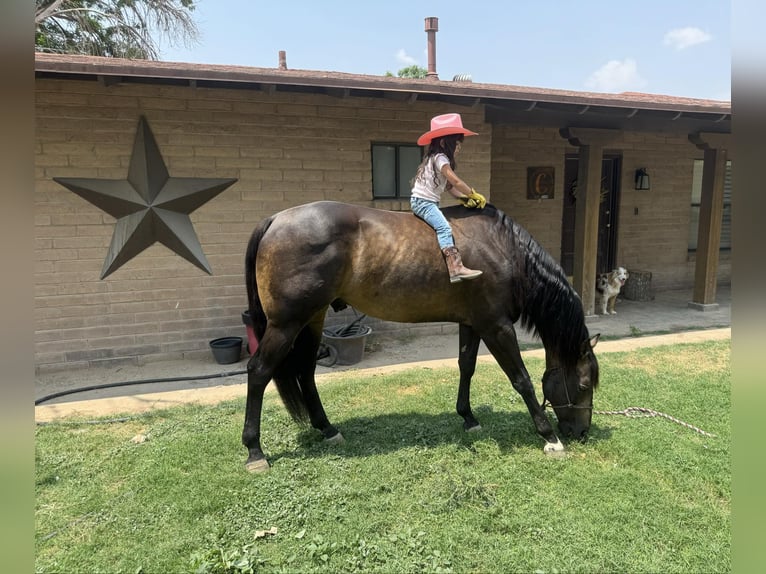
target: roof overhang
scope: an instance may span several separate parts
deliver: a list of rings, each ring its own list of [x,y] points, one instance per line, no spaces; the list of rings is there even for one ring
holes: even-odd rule
[[[644,131],[667,131],[688,133],[698,131],[729,133],[731,129],[731,102],[705,100],[639,93],[609,94],[546,89],[504,85],[363,75],[332,72],[135,60],[86,56],[36,53],[35,62],[36,77],[96,81],[109,85],[138,83],[186,86],[194,88],[243,89],[282,92],[318,93],[340,98],[360,97],[393,99],[404,102],[435,101],[463,107],[486,106],[487,120],[493,123],[524,123],[555,126],[575,126]]]

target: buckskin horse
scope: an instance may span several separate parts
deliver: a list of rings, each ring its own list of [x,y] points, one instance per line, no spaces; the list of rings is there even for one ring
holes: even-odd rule
[[[598,365],[593,349],[599,336],[589,337],[582,305],[557,262],[519,225],[491,204],[480,210],[456,206],[442,210],[452,225],[454,238],[466,262],[484,272],[478,279],[451,284],[433,229],[410,213],[401,213],[323,200],[287,209],[261,221],[252,234],[246,250],[246,283],[250,315],[259,345],[248,363],[247,401],[242,441],[248,452],[246,470],[256,473],[270,469],[260,443],[262,401],[267,384],[273,379],[286,409],[295,421],[308,422],[330,442],[343,442],[342,434],[328,420],[315,384],[316,361],[326,310],[349,304],[370,316],[397,322],[455,322],[459,324],[459,385],[456,409],[468,431],[481,428],[470,406],[470,388],[480,342],[484,342],[525,403],[538,433],[545,439],[544,453],[559,454],[565,450],[544,411],[547,402],[556,414],[560,434],[584,440],[591,425],[593,391],[598,383]],[[520,353],[514,323],[520,319],[522,327],[538,335],[546,350],[546,367],[543,377],[543,406],[538,400]]]

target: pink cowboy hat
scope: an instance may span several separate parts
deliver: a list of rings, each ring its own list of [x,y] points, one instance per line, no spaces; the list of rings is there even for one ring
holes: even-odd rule
[[[450,113],[436,116],[431,119],[431,130],[420,136],[417,141],[417,145],[429,145],[433,139],[447,135],[460,134],[467,136],[474,136],[478,134],[463,127],[460,114],[456,113]]]

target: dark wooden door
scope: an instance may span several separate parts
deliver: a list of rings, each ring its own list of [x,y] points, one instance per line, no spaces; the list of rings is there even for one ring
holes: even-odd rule
[[[605,155],[602,161],[601,188],[599,211],[597,266],[598,274],[615,268],[619,197],[620,193],[619,185],[620,181],[621,157]],[[563,201],[561,248],[561,264],[567,276],[572,276],[574,269],[574,237],[577,190],[578,160],[577,155],[567,155],[565,159]]]

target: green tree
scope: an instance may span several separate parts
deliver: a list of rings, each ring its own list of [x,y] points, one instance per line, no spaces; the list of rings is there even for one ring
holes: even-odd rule
[[[427,75],[427,69],[415,65],[403,68],[398,71],[397,76],[401,78],[425,78]],[[390,72],[388,70],[384,76],[391,77],[394,75]]]
[[[36,51],[156,60],[160,58],[160,41],[167,40],[170,45],[182,44],[188,46],[196,42],[198,38],[198,30],[191,14],[195,7],[195,0],[36,0],[35,22],[36,26],[35,41]]]

